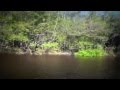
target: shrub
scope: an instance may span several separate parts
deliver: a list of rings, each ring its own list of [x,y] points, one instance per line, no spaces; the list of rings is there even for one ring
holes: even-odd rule
[[[108,54],[102,49],[88,49],[86,50],[79,50],[76,54],[75,52],[75,56],[80,57],[91,57],[104,56]]]

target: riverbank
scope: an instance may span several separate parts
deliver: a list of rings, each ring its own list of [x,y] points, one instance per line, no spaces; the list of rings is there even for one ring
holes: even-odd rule
[[[15,54],[22,55],[22,54],[25,55],[23,54],[36,55],[69,55],[67,56],[73,55],[69,52],[53,52],[45,53],[39,52],[35,52],[33,53],[17,53]]]
[[[69,55],[69,56],[73,54],[71,52],[67,52],[66,50],[66,52],[60,51],[53,51],[45,52],[45,50],[40,50],[40,49],[36,51],[33,52],[29,49],[25,51],[21,50],[20,48],[16,48],[12,49],[8,48],[10,49],[4,49],[0,51],[1,55],[2,53],[5,54],[11,54],[24,55]]]
[[[26,49],[26,51],[21,50],[23,49],[17,48],[4,48],[6,49],[1,49],[0,52],[0,54],[9,54],[24,55],[64,55],[69,56],[84,57],[95,57],[98,55],[91,55],[95,53],[92,51],[89,53],[87,50],[85,54],[85,51],[81,53],[82,52],[72,53],[69,51],[54,50],[48,50],[38,49],[35,51],[30,50],[32,49]],[[100,55],[97,56],[113,56],[113,57],[116,56],[120,56],[120,54],[115,54],[117,55],[113,54],[114,53],[107,55],[109,54],[105,54],[101,55],[101,52]],[[97,54],[99,54],[98,52]],[[88,54],[90,55],[87,55]]]

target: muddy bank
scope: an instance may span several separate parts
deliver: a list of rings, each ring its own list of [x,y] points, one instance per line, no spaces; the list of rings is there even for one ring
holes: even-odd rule
[[[15,50],[17,51],[13,50],[14,51],[9,50],[4,51],[0,52],[0,54],[12,54],[23,55],[27,55],[25,54],[30,55],[72,55],[72,53],[70,52],[55,52],[57,51],[45,52],[44,50],[40,50],[33,52],[30,50],[25,51],[25,52],[19,49],[20,50]]]

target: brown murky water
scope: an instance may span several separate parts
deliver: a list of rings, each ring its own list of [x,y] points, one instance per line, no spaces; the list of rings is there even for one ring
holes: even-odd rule
[[[14,55],[0,54],[0,79],[119,79],[120,77],[120,62],[119,58],[111,57],[92,58],[84,58],[76,59],[71,56],[67,56],[63,55],[59,56],[53,56],[45,55],[41,56],[27,55]]]

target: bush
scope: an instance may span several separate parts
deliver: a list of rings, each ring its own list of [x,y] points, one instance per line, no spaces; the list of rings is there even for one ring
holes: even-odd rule
[[[75,56],[80,57],[91,57],[104,56],[108,54],[102,49],[89,49],[87,50],[79,50],[76,54],[75,52]]]

